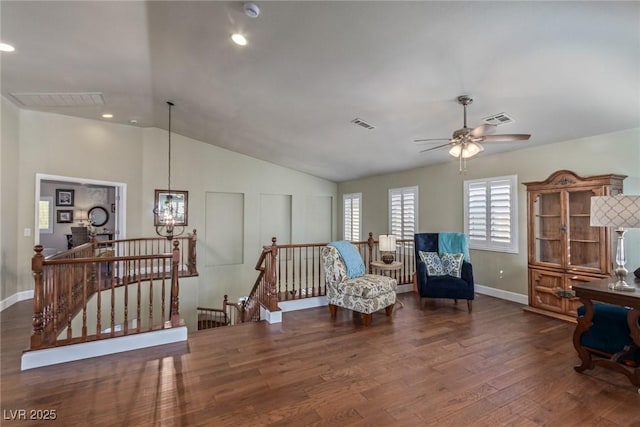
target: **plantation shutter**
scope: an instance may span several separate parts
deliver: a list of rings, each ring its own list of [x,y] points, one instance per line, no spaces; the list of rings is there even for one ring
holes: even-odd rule
[[[518,249],[517,222],[517,196],[516,191],[517,175],[486,179],[465,181],[465,232],[468,236],[470,248],[517,253]]]
[[[507,180],[497,180],[489,182],[490,188],[490,216],[491,220],[490,235],[491,242],[503,244],[508,244],[512,241],[511,222],[511,195],[510,182]]]
[[[468,195],[467,199],[468,203],[468,229],[467,234],[469,239],[484,242],[487,238],[487,198],[486,183],[482,182],[475,182],[468,185]]]
[[[343,212],[344,216],[344,240],[353,241],[360,241],[361,207],[361,193],[356,193],[354,194],[345,194],[343,198],[344,206]]]
[[[417,228],[417,187],[407,187],[405,188],[391,189],[389,198],[390,206],[390,233],[394,235],[399,239],[413,239]]]

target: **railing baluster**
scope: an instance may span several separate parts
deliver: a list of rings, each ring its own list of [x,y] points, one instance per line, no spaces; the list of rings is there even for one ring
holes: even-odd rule
[[[140,333],[141,329],[142,318],[141,315],[141,307],[142,303],[141,294],[141,285],[142,287],[141,278],[139,274],[138,273],[137,286],[137,306],[136,310],[137,328],[137,332]],[[140,269],[141,263],[140,259],[139,261],[138,259],[138,269]]]
[[[87,280],[86,263],[84,266],[83,282],[82,303],[82,337],[84,340],[87,336]]]
[[[161,297],[161,321],[163,322],[168,319],[165,316],[166,312],[165,311],[166,289],[165,284],[165,279],[163,274],[162,284]],[[166,272],[166,261],[167,260],[163,259],[162,260],[158,260],[162,262],[162,270]]]
[[[151,330],[152,329],[153,321],[153,285],[154,283],[152,275],[149,280],[149,315],[148,322],[149,322],[147,330]]]
[[[179,305],[179,292],[178,269],[179,255],[178,242],[174,241],[173,255],[172,262],[173,260],[171,271],[171,312],[170,310],[171,318],[171,323],[174,327],[178,326],[180,322]]]
[[[67,285],[66,293],[67,295],[67,303],[65,307],[65,316],[67,320],[67,338],[69,341],[72,337],[72,324],[71,326],[72,318],[72,312],[70,307],[72,299],[72,293],[74,277],[73,273],[75,269],[76,270],[72,264],[66,281]]]

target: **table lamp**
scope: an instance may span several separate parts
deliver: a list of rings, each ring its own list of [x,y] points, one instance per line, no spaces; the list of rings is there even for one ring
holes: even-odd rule
[[[625,281],[628,271],[625,267],[626,260],[624,246],[624,238],[625,228],[640,228],[640,196],[617,195],[615,196],[597,196],[591,198],[590,226],[605,226],[616,227],[617,238],[616,261],[617,266],[615,273],[617,280],[612,288],[617,291],[626,291],[633,292],[637,287],[628,285]]]
[[[381,257],[382,261],[386,264],[391,264],[394,260],[394,256],[396,249],[396,237],[393,235],[379,235],[379,250],[382,254]]]

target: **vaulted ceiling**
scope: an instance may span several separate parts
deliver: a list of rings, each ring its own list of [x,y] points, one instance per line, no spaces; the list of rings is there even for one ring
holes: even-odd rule
[[[112,122],[168,128],[167,99],[175,102],[172,130],[188,137],[335,181],[340,181],[453,160],[444,149],[420,154],[422,148],[411,141],[418,138],[447,138],[462,125],[462,110],[455,98],[463,93],[475,98],[469,109],[469,126],[477,126],[488,116],[505,111],[515,122],[498,127],[498,133],[531,133],[531,141],[487,144],[482,155],[596,135],[640,126],[640,2],[350,2],[282,1],[256,2],[262,13],[255,19],[244,14],[242,2],[184,1],[131,2],[1,2],[0,39],[17,47],[14,53],[1,53],[2,94],[20,107],[100,120],[103,112],[113,113]],[[101,92],[105,105],[24,107],[12,94]],[[238,31],[247,36],[248,46],[239,47],[229,37]],[[371,130],[350,123],[356,116],[376,126]]]

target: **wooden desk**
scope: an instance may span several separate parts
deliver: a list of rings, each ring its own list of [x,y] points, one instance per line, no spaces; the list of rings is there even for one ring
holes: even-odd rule
[[[634,292],[615,291],[609,288],[609,283],[615,283],[616,278],[610,278],[579,284],[573,285],[573,290],[585,307],[585,315],[578,318],[573,337],[573,343],[582,363],[574,368],[578,373],[591,369],[598,365],[622,373],[636,386],[640,387],[640,367],[630,368],[618,362],[615,354],[611,359],[593,359],[591,352],[581,345],[581,337],[591,327],[594,314],[593,300],[601,302],[630,308],[627,317],[627,321],[631,334],[631,338],[636,347],[640,347],[640,329],[638,322],[640,315],[640,280],[627,276],[627,283],[635,285],[638,289]]]

